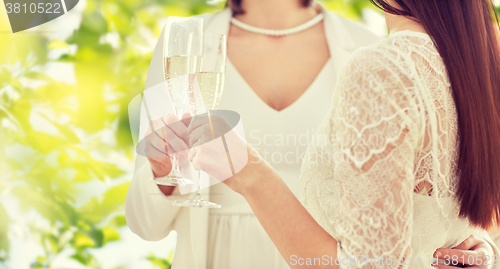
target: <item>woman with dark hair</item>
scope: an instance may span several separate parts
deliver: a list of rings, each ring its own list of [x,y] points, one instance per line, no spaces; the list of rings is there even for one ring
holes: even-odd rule
[[[242,152],[231,152],[231,158],[248,157],[249,161],[245,168],[229,179],[221,178],[227,186],[244,197],[281,254],[292,267],[331,268],[339,267],[358,268],[404,268],[408,267],[433,268],[431,257],[439,256],[441,248],[455,247],[472,233],[499,226],[500,216],[500,39],[498,22],[491,0],[373,0],[375,4],[385,10],[390,36],[379,43],[357,50],[340,72],[330,112],[318,129],[307,151],[301,170],[301,203],[272,167],[258,156]],[[224,170],[226,163],[212,161],[221,149],[214,142],[191,148],[190,157],[196,167],[214,175]],[[212,140],[210,133],[196,131],[206,123],[195,119],[188,128],[191,142]],[[461,257],[441,257],[452,263],[479,264],[498,262],[494,256],[483,259],[465,255]],[[233,138],[228,143],[237,146],[246,142]],[[219,119],[212,119],[215,125],[225,123]]]

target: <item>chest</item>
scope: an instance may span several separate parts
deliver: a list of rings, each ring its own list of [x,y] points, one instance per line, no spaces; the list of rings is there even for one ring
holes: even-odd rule
[[[313,85],[295,102],[285,109],[278,111],[272,108],[256,95],[230,61],[227,66],[224,91],[219,108],[235,111],[240,115],[244,126],[246,141],[252,145],[262,156],[276,168],[281,167],[293,168],[298,181],[299,168],[307,146],[311,141],[311,137],[316,131],[320,123],[329,110],[333,94],[333,87],[336,81],[336,75],[329,76],[325,74],[334,73],[331,63],[327,63]]]
[[[324,67],[330,55],[322,23],[302,33],[283,37],[270,37],[246,32],[233,26],[230,29],[228,41],[228,57],[243,78],[259,98],[272,108],[278,111],[283,110],[297,100],[310,86]]]

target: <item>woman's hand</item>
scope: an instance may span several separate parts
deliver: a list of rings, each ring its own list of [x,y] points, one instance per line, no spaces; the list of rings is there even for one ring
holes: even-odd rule
[[[235,191],[241,193],[248,187],[248,183],[256,183],[259,171],[262,172],[264,163],[258,154],[253,153],[253,149],[246,142],[223,118],[216,116],[211,116],[210,120],[205,116],[195,117],[188,128],[189,138],[189,144],[192,148],[189,152],[189,158],[195,169],[204,171],[211,176],[223,182]]]
[[[151,165],[152,170],[155,177],[160,177],[168,175],[172,168],[172,166],[169,153],[177,153],[180,163],[187,162],[188,146],[188,141],[189,137],[187,131],[187,127],[189,124],[189,120],[190,114],[186,113],[183,117],[182,121],[173,114],[167,114],[157,119],[152,121],[145,137],[145,153]],[[151,132],[151,124],[155,130]]]
[[[493,268],[493,263],[495,254],[490,244],[484,240],[473,235],[471,235],[459,245],[451,249],[440,248],[436,250],[433,257],[449,260],[451,264],[447,265],[439,264],[435,267],[442,269],[458,268],[452,264],[458,263],[467,265],[467,268],[484,269],[488,269]]]

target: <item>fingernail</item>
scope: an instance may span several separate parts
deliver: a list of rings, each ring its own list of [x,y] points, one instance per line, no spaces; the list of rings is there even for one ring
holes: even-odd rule
[[[436,251],[438,252],[435,252],[434,257],[438,257],[442,256],[442,253],[440,251]]]

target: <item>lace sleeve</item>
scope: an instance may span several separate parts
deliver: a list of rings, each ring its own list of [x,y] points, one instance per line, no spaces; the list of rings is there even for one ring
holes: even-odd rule
[[[378,259],[383,258],[383,262],[378,264],[368,262],[356,267],[371,268],[402,268],[408,265],[395,266],[399,258],[408,257],[411,253],[411,240],[413,219],[413,192],[415,176],[414,172],[418,141],[422,136],[421,111],[417,106],[413,82],[390,58],[398,55],[390,55],[386,52],[363,50],[355,54],[341,72],[335,96],[335,108],[331,118],[332,133],[337,143],[337,148],[343,158],[335,164],[334,177],[340,182],[339,217],[337,229],[340,245],[344,252],[355,257]],[[392,260],[392,266],[386,263]]]

